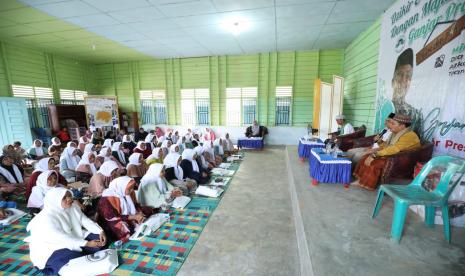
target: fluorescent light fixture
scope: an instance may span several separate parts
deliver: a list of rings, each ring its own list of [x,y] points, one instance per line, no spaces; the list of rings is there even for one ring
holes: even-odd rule
[[[236,36],[237,36],[241,33],[248,30],[251,26],[251,22],[245,18],[239,17],[231,17],[233,18],[228,18],[221,22],[220,25],[224,30],[231,33]]]

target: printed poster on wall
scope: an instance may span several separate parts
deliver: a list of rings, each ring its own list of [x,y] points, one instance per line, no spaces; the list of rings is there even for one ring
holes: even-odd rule
[[[93,131],[97,128],[106,128],[110,127],[119,128],[118,108],[117,97],[105,97],[89,96],[85,98],[85,104],[87,123],[91,131]]]
[[[400,0],[388,9],[382,17],[377,90],[375,131],[381,130],[384,126],[384,121],[390,112],[409,114],[413,120],[412,128],[425,140],[433,141],[435,145],[435,154],[444,154],[465,157],[465,0]]]

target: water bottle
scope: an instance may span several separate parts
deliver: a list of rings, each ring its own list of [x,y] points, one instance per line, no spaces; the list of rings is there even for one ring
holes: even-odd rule
[[[333,158],[337,158],[338,153],[336,148],[333,149],[331,154]]]

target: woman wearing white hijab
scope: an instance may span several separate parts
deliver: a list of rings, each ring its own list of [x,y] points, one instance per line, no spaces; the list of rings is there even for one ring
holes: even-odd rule
[[[131,135],[124,135],[123,137],[123,141],[122,143],[123,147],[126,151],[125,153],[128,155],[132,154],[134,149],[135,149],[136,145],[133,140]]]
[[[234,145],[230,137],[229,133],[225,133],[227,134],[223,137],[223,148],[224,152],[228,155],[237,153],[237,151],[234,147]]]
[[[97,171],[96,167],[95,166],[95,161],[96,157],[94,153],[92,152],[87,152],[85,153],[84,153],[76,169],[76,181],[81,181],[85,183],[89,183],[90,179]]]
[[[122,176],[111,181],[109,187],[103,191],[102,196],[98,204],[99,224],[102,225],[105,230],[113,240],[118,240],[127,241],[138,224],[142,223],[145,218],[156,212],[151,207],[141,207],[137,202],[134,190],[136,183],[131,177],[126,176]]]
[[[95,145],[91,143],[87,144],[86,144],[84,148],[84,153],[88,153],[91,152],[95,154],[96,154],[95,151]]]
[[[46,275],[58,275],[61,268],[69,262],[69,260],[97,252],[106,244],[106,236],[101,227],[83,214],[80,208],[73,200],[71,192],[61,187],[57,187],[50,190],[45,196],[43,210],[31,220],[27,226],[27,230],[31,235],[24,241],[29,242],[30,258],[34,266],[38,268]]]
[[[104,189],[108,188],[109,183],[117,176],[118,172],[118,164],[111,160],[104,162],[97,172],[90,179],[89,183],[90,185],[88,191],[92,196],[100,196]]]
[[[140,153],[142,154],[144,158],[149,158],[147,157],[151,155],[152,150],[148,148],[147,144],[143,141],[139,141],[137,144],[136,148],[134,148],[133,153]]]
[[[205,158],[205,154],[204,156],[205,149],[204,147],[199,145],[200,146],[195,147],[194,150],[196,154],[196,159],[199,164],[200,165],[202,170],[207,170],[213,168],[213,167]]]
[[[145,140],[144,140],[147,145],[150,149],[151,150],[153,150],[156,146],[157,140],[155,134],[151,133],[150,133],[146,136]]]
[[[124,171],[125,167],[120,164],[118,160],[114,157],[113,158],[111,148],[105,147],[103,147],[100,152],[97,156],[96,162],[96,168],[99,169],[101,165],[105,162],[110,161],[114,161],[118,166],[119,171],[122,172]]]
[[[37,180],[41,173],[46,171],[53,170],[57,173],[58,179],[58,183],[65,185],[69,184],[68,183],[64,177],[65,176],[61,175],[55,167],[56,164],[54,159],[50,157],[46,157],[38,161],[35,165],[35,169],[31,175],[29,179],[29,181],[26,186],[26,190],[25,194],[26,196],[26,200],[28,200],[32,191],[33,187],[36,186]]]
[[[203,156],[204,154],[205,160],[212,166],[208,166],[211,167],[209,168],[218,166],[216,157],[214,153],[214,149],[212,145],[213,143],[213,141],[205,141],[204,146],[203,144],[204,152]],[[221,161],[220,162],[221,164]]]
[[[163,165],[157,163],[151,165],[148,170],[141,180],[139,188],[137,191],[137,198],[140,204],[152,207],[153,208],[159,208],[162,204],[171,202],[174,198],[182,195],[182,190],[175,188],[169,183],[168,183],[164,177]]]
[[[213,144],[214,146],[215,155],[218,155],[222,157],[224,156],[224,150],[223,146],[224,142],[223,138],[219,138],[215,140]]]
[[[114,140],[112,139],[105,139],[103,144],[102,147],[106,147],[111,148]]]
[[[206,184],[208,181],[208,175],[205,171],[201,171],[195,158],[196,154],[194,150],[190,149],[185,149],[182,155],[182,160],[180,165],[183,171],[184,176],[185,178],[189,178],[194,180],[199,184]]]
[[[145,174],[147,170],[147,166],[141,153],[133,153],[129,158],[129,162],[127,166],[126,165],[127,175],[136,179],[136,181],[145,175]]]
[[[169,152],[169,148],[171,147],[172,143],[170,140],[164,140],[162,143],[161,147],[163,151],[163,156],[167,156]]]
[[[182,157],[177,153],[172,153],[167,156],[164,161],[165,169],[165,179],[171,183],[174,186],[178,188],[182,191],[183,195],[188,195],[194,192],[197,187],[196,181],[187,178],[184,175],[183,169],[180,165],[182,161]]]
[[[123,151],[122,148],[122,143],[120,142],[115,142],[112,146],[112,156],[118,160],[120,164],[125,166],[127,163],[126,156]]]
[[[33,209],[33,211],[39,211],[43,208],[45,195],[52,189],[59,185],[62,186],[58,182],[58,176],[56,172],[52,170],[43,171],[39,176],[37,180],[37,184],[32,189],[32,191],[27,203],[27,207]]]
[[[162,164],[163,162],[164,157],[163,150],[159,147],[157,147],[153,149],[152,153],[146,160],[147,165],[151,165],[155,163],[159,163]]]
[[[76,177],[76,170],[80,161],[80,159],[78,155],[78,151],[76,148],[70,147],[66,147],[68,148],[65,148],[60,158],[60,174],[62,174],[65,178],[66,179],[72,180],[72,178]]]
[[[52,145],[55,146],[61,146],[61,142],[59,138],[57,137],[53,137],[51,140]]]
[[[29,157],[34,160],[38,160],[46,156],[47,156],[48,152],[46,148],[44,146],[43,148],[43,143],[41,140],[37,139],[35,141],[34,139],[33,146],[29,149],[28,153]]]

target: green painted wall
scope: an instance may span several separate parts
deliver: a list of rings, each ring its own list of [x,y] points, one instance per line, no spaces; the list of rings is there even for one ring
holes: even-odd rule
[[[59,100],[59,89],[84,90],[89,92],[89,94],[94,94],[97,90],[97,82],[95,69],[95,65],[88,63],[44,52],[19,45],[2,42],[0,42],[0,96],[12,96],[11,84],[53,88],[57,103]]]
[[[313,86],[314,80],[320,77],[325,81],[332,81],[332,74],[341,75],[343,70],[344,50],[323,50],[317,51],[278,52],[238,56],[213,56],[209,57],[137,61],[96,65],[98,92],[103,95],[116,95],[120,105],[125,112],[138,111],[139,107],[138,90],[163,89],[167,90],[168,124],[180,124],[181,120],[180,104],[180,88],[210,88],[211,125],[226,125],[225,91],[226,87],[241,87],[254,86],[258,87],[258,118],[260,123],[271,126],[275,124],[275,86],[294,86],[294,93],[292,111],[292,121],[294,126],[305,126],[312,121],[313,99]]]
[[[380,32],[381,25],[379,18],[375,23],[362,33],[345,49],[344,70],[345,81],[344,98],[344,113],[350,122],[357,126],[365,124],[369,133],[372,133],[375,116],[375,101],[377,86],[377,78]]]

